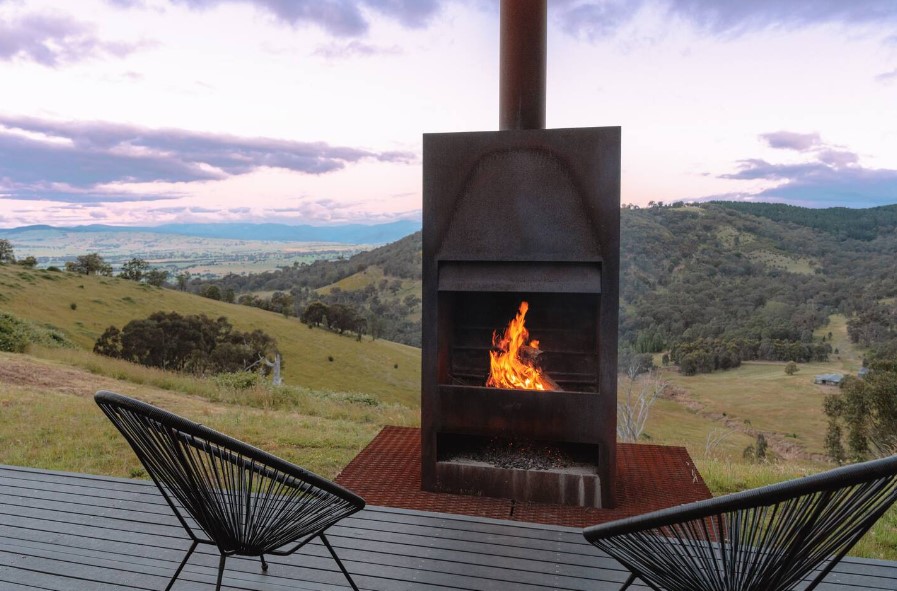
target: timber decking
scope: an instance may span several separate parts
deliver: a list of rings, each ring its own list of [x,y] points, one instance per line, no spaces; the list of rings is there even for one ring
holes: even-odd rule
[[[0,466],[0,591],[94,591],[163,589],[189,545],[185,534],[153,484],[142,481]],[[327,535],[362,590],[374,591],[546,591],[550,590],[609,591],[618,589],[628,575],[621,566],[584,542],[579,529],[407,510],[370,507],[330,528]],[[253,591],[327,591],[348,588],[323,545],[312,543],[307,549],[287,558],[271,556],[269,573],[263,574],[256,560],[229,558],[222,589]],[[897,589],[897,563],[846,558],[829,576],[819,591],[892,591]],[[201,547],[185,568],[173,591],[210,591],[214,586],[218,556]]]

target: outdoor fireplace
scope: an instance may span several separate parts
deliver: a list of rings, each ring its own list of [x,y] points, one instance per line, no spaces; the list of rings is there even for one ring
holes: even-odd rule
[[[527,501],[614,507],[619,221],[620,128],[539,129],[544,126],[544,1],[502,2],[502,131],[424,134],[422,422],[422,485],[425,490],[495,496]],[[526,328],[539,345],[530,349],[538,368],[551,379],[552,388],[544,391],[486,387],[494,333],[504,331],[522,305],[526,301]],[[531,92],[541,79],[541,94]]]

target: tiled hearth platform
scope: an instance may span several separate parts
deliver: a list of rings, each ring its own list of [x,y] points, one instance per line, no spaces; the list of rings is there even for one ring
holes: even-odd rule
[[[337,477],[338,482],[362,496],[372,505],[576,527],[585,526],[708,498],[712,495],[683,447],[618,443],[616,489],[618,505],[615,509],[600,509],[517,502],[504,499],[427,492],[420,489],[420,430],[415,428],[387,426],[374,439]]]

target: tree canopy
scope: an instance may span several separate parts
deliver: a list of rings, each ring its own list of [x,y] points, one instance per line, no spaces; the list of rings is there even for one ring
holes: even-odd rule
[[[78,256],[75,261],[68,261],[65,265],[67,271],[88,275],[97,275],[112,276],[112,267],[97,253],[91,253]]]
[[[880,360],[870,363],[866,377],[847,376],[838,391],[826,397],[824,408],[829,421],[826,442],[827,451],[832,459],[839,462],[846,460],[861,461],[873,456],[880,457],[897,453],[897,358],[889,360]]]
[[[257,362],[268,356],[272,357],[277,353],[276,340],[262,331],[242,332],[235,330],[225,316],[213,320],[204,315],[191,315],[183,316],[175,312],[156,312],[147,318],[129,321],[121,330],[111,325],[95,343],[94,352],[152,367],[200,374],[242,371],[254,366],[261,367],[260,371],[268,372],[268,366]]]
[[[0,264],[11,263],[15,262],[14,250],[12,245],[10,241],[6,239],[0,239]]]

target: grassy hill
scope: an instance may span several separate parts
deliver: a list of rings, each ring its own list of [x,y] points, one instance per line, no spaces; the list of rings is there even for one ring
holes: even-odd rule
[[[362,397],[340,396],[294,388],[273,391],[263,388],[234,392],[211,381],[178,376],[157,370],[149,370],[115,360],[103,360],[86,353],[36,351],[59,359],[41,359],[33,355],[0,353],[0,463],[127,477],[145,476],[135,455],[93,402],[93,394],[100,389],[108,389],[139,398],[195,420],[299,464],[319,474],[332,477],[356,455],[385,424],[412,425],[418,423],[418,410],[396,405],[378,404]]]
[[[16,266],[0,266],[0,310],[61,330],[82,349],[91,349],[97,337],[110,325],[121,327],[132,319],[143,318],[156,311],[176,311],[182,314],[205,314],[213,319],[224,315],[240,331],[262,330],[275,338],[284,360],[284,379],[286,383],[318,390],[367,393],[377,396],[380,400],[415,407],[419,404],[420,351],[416,348],[381,340],[357,340],[318,329],[310,329],[296,320],[255,308],[215,301],[186,293],[153,287],[117,278],[89,276],[42,270],[29,270]]]

